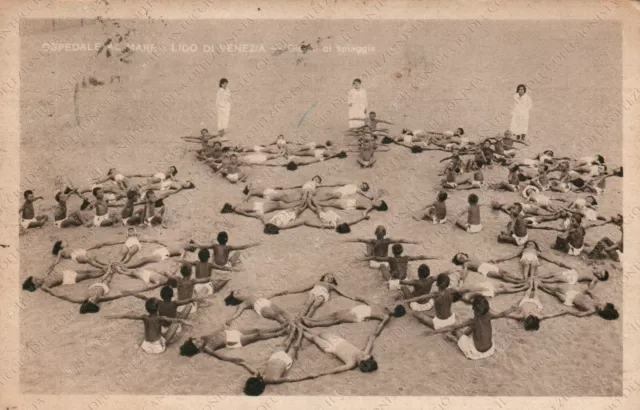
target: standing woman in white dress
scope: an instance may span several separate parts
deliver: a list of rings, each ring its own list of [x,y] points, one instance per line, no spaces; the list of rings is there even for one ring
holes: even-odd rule
[[[368,106],[366,90],[361,87],[361,80],[357,78],[352,82],[353,88],[348,92],[349,118],[349,128],[357,128],[365,125],[365,117],[367,113],[367,108]]]
[[[512,118],[510,127],[510,131],[515,135],[518,140],[524,141],[528,131],[529,113],[532,106],[532,101],[527,92],[526,86],[520,83],[517,87],[517,92],[513,97],[516,103],[512,111]]]
[[[228,81],[225,77],[219,80],[219,89],[217,93],[216,102],[217,107],[218,123],[218,135],[223,135],[228,127],[229,119],[230,115],[231,101],[231,94],[227,89]]]

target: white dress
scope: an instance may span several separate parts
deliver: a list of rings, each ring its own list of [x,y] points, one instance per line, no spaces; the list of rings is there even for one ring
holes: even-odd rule
[[[223,88],[219,88],[216,99],[216,103],[218,119],[218,131],[223,129],[227,129],[229,121],[231,104],[231,96],[229,91]]]
[[[529,112],[532,106],[532,100],[526,92],[522,97],[516,93],[513,97],[516,103],[512,111],[512,118],[510,127],[510,131],[515,135],[520,135],[528,133]]]
[[[358,89],[353,88],[348,92],[349,113],[349,118],[365,118],[366,115],[365,112],[368,106],[366,90],[362,88]],[[349,120],[349,128],[355,128],[364,126],[365,122],[364,120]]]

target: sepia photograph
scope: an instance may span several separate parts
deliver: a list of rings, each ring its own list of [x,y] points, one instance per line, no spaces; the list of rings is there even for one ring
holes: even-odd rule
[[[625,25],[618,16],[625,1],[594,2],[584,18],[497,18],[506,1],[484,1],[474,18],[392,18],[393,3],[387,0],[364,1],[357,18],[331,15],[334,2],[301,2],[296,18],[226,17],[212,1],[185,3],[183,18],[163,17],[152,1],[131,5],[135,13],[73,17],[20,16],[17,83],[3,82],[0,93],[17,98],[18,143],[1,145],[4,163],[9,149],[17,154],[14,187],[2,188],[2,219],[16,226],[15,246],[3,235],[0,269],[15,265],[18,300],[3,305],[2,315],[19,324],[16,370],[0,372],[0,384],[16,383],[23,395],[91,395],[90,409],[112,407],[111,395],[148,396],[138,408],[180,408],[161,403],[169,396],[377,397],[378,407],[393,406],[393,396],[437,396],[432,408],[446,408],[442,396],[493,396],[493,408],[506,408],[509,397],[626,397],[633,381],[623,381],[623,345],[630,341],[622,324],[634,326],[637,316],[626,317],[623,229],[639,212],[623,207],[623,145],[625,116],[640,99],[640,89],[625,87]],[[348,407],[327,401],[321,409]]]

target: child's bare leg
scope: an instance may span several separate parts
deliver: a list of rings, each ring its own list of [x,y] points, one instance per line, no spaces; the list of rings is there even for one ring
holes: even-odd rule
[[[312,304],[306,316],[308,317],[312,317],[320,306],[324,303],[324,299],[320,298],[316,298]]]
[[[380,269],[382,276],[385,281],[388,281],[392,279],[390,273],[389,267],[388,267],[385,265],[381,265],[379,269]]]
[[[413,316],[419,321],[429,327],[433,329],[434,329],[433,318],[428,315],[424,313],[420,314],[416,312],[413,312]]]

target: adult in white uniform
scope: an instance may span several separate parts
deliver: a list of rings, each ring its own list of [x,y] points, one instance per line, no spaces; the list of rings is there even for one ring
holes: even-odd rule
[[[349,128],[357,128],[365,125],[364,119],[367,113],[367,108],[368,106],[366,90],[361,87],[361,80],[357,78],[352,82],[353,88],[348,92],[349,118]],[[354,119],[356,118],[363,118],[361,119]]]
[[[528,131],[529,113],[532,106],[532,101],[527,92],[526,86],[520,83],[517,87],[517,93],[514,95],[515,105],[512,111],[512,118],[510,127],[510,131],[516,136],[517,140],[522,140],[523,142]]]
[[[228,89],[228,81],[225,77],[219,80],[219,89],[217,93],[216,99],[216,103],[218,119],[218,134],[223,135],[228,127],[231,105],[231,95]]]

